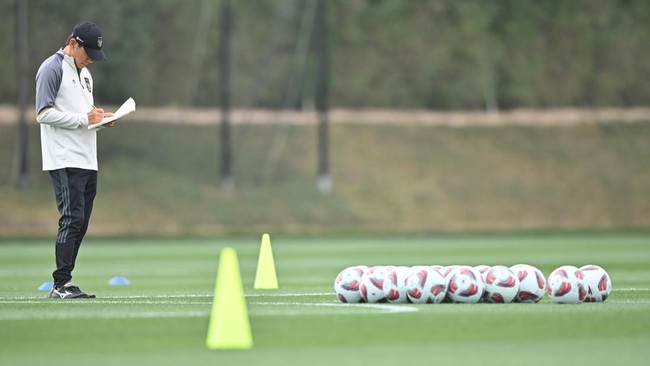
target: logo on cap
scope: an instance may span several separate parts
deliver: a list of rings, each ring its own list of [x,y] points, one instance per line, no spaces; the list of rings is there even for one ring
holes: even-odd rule
[[[103,41],[103,37],[101,36],[99,37],[97,37],[97,44],[100,49],[102,46]]]

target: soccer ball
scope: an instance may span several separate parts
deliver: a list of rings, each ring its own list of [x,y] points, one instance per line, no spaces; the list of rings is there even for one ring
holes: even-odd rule
[[[440,273],[443,277],[445,277],[447,272],[446,267],[447,266],[437,265],[430,265],[429,267],[435,270]]]
[[[484,275],[485,287],[483,298],[486,302],[493,303],[511,303],[515,298],[519,290],[519,278],[507,267],[498,265],[490,268]]]
[[[491,266],[485,265],[478,265],[473,267],[477,270],[478,270],[484,280],[485,274],[489,269],[490,271]]]
[[[385,279],[388,272],[394,268],[393,266],[372,266],[361,276],[359,290],[364,302],[371,303],[380,303],[387,302],[383,289]]]
[[[447,282],[443,276],[436,270],[430,267],[419,267],[414,269],[413,273],[408,278],[406,282],[407,292],[407,296],[410,302],[415,303],[425,303],[429,304],[442,302],[446,296],[447,288]]]
[[[461,266],[458,265],[451,265],[443,267],[441,270],[438,271],[446,278],[449,279],[449,277],[451,273],[456,268]]]
[[[584,284],[584,275],[578,268],[569,265],[565,265],[554,270],[548,277],[547,291],[552,302],[557,303],[572,304],[584,302],[587,293]]]
[[[533,266],[525,264],[518,264],[511,267],[510,268],[514,274],[518,277],[520,284],[518,293],[514,302],[531,303],[536,303],[540,301],[546,292],[546,280],[542,272],[537,268]]]
[[[483,283],[485,284],[485,277],[487,272],[491,267],[492,266],[484,265],[479,265],[472,267],[475,269],[480,273]],[[484,302],[485,300],[486,299],[482,298],[478,301],[480,302]]]
[[[334,286],[335,292],[339,300],[344,303],[357,303],[363,301],[360,291],[361,277],[368,267],[364,266],[354,266],[343,269],[338,275],[335,280]]]
[[[596,265],[586,265],[580,268],[581,271],[584,275],[584,282],[587,293],[587,295],[584,301],[587,302],[602,302],[607,299],[611,291],[611,280],[607,272],[602,268]]]
[[[463,265],[455,267],[448,276],[449,282],[447,292],[447,297],[451,302],[458,303],[478,303],[481,299],[483,295],[485,285],[478,271],[472,267]]]
[[[450,266],[445,266],[438,270],[445,279],[447,283],[448,286],[449,284],[450,276],[454,269],[460,266],[458,265],[448,265]],[[452,302],[449,296],[447,295],[446,295],[442,302],[444,303],[448,303]]]
[[[431,265],[429,267],[435,270],[440,273],[443,277],[445,276],[446,272],[445,266],[437,265]]]
[[[384,294],[388,302],[393,303],[404,303],[408,302],[406,282],[407,278],[411,275],[413,271],[410,267],[402,266],[398,266],[388,272],[383,287]]]

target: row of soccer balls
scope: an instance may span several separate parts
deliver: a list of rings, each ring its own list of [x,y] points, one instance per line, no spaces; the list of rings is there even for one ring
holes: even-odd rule
[[[547,280],[539,269],[527,264],[518,264],[511,267],[501,265],[491,266],[482,265],[473,267],[464,265],[442,266],[376,266],[370,267],[361,265],[345,268],[337,276],[334,285],[335,292],[340,301],[346,303],[364,302],[369,303],[439,303],[443,302],[462,303],[475,303],[482,302],[499,303],[522,302],[535,303],[540,301],[546,292],[553,303],[604,302],[611,292],[611,281],[607,272],[598,265],[587,265],[579,268],[569,265],[559,267],[550,274]]]

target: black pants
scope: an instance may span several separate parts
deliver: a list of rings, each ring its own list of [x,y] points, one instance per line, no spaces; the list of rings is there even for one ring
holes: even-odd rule
[[[52,180],[58,209],[60,214],[58,233],[56,239],[55,255],[56,259],[56,269],[53,273],[54,283],[57,287],[62,286],[72,280],[72,274],[81,243],[87,231],[97,187],[97,171],[74,168],[64,168],[49,172]]]

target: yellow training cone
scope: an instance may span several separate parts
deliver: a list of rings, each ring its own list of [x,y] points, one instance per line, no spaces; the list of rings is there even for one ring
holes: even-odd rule
[[[209,349],[247,349],[252,348],[253,342],[243,289],[239,265],[236,252],[233,248],[224,248],[221,252],[216,282],[215,291],[207,337],[206,344]]]
[[[262,238],[254,286],[255,289],[278,289],[278,285],[277,278],[273,256],[269,234],[265,233]]]

